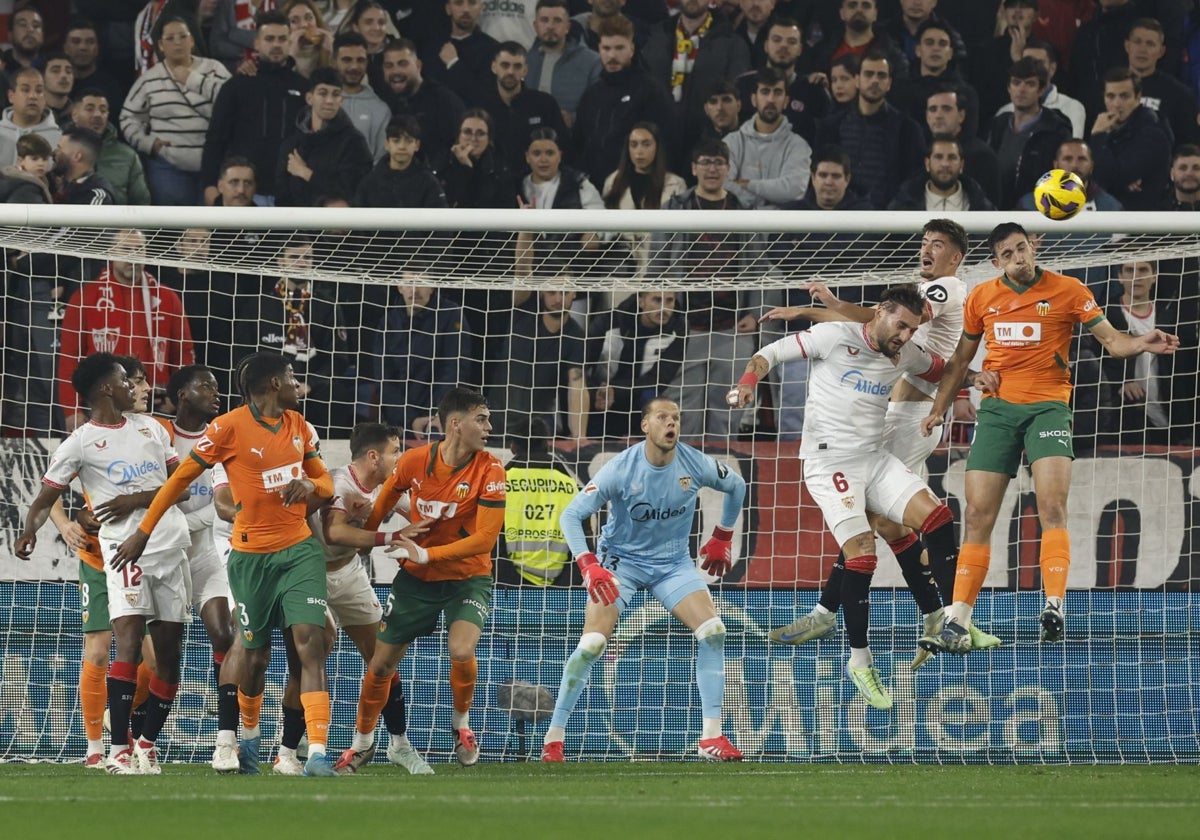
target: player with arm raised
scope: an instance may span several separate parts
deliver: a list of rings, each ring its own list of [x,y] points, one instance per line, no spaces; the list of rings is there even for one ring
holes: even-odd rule
[[[372,660],[382,611],[368,572],[369,552],[375,545],[375,533],[361,527],[369,517],[384,482],[394,471],[401,452],[401,433],[397,428],[377,423],[360,423],[352,430],[350,438],[351,463],[331,470],[335,494],[328,504],[313,515],[311,524],[326,546],[326,572],[330,611],[337,623],[348,635],[367,665]],[[398,673],[393,673],[390,683],[390,692],[382,714],[389,733],[388,760],[414,774],[433,774],[432,769],[407,739],[405,700]],[[374,757],[374,746],[361,752],[347,751],[335,766],[340,772],[354,773]],[[428,531],[427,525],[417,523],[406,527],[400,532],[412,540]],[[408,496],[401,496],[401,510],[407,511]]]
[[[213,420],[184,463],[155,499],[138,530],[118,548],[117,562],[135,562],[153,532],[170,493],[181,493],[206,469],[223,462],[238,509],[227,571],[231,590],[236,601],[244,658],[238,698],[244,726],[241,756],[245,771],[256,769],[260,742],[259,721],[273,627],[285,630],[285,641],[301,666],[301,696],[310,744],[306,775],[331,776],[336,774],[325,750],[330,714],[330,701],[325,680],[325,624],[326,592],[323,549],[306,524],[308,497],[330,498],[333,483],[320,458],[316,436],[299,412],[299,386],[288,360],[278,353],[255,353],[241,367],[248,403]]]
[[[567,543],[581,570],[591,601],[587,604],[582,636],[566,663],[542,755],[543,762],[564,762],[564,736],[566,723],[588,681],[592,664],[602,655],[618,619],[638,590],[646,588],[668,611],[692,630],[697,642],[696,678],[704,716],[697,754],[708,760],[739,761],[743,755],[722,733],[722,711],[725,683],[725,628],[688,548],[700,488],[710,487],[726,494],[720,522],[700,551],[704,570],[719,577],[732,565],[732,537],[745,500],[745,481],[713,458],[678,440],[681,413],[677,403],[658,397],[644,406],[641,427],[646,437],[606,464],[563,511],[560,521]],[[597,547],[600,557],[590,551],[582,524],[607,505],[610,513]]]
[[[16,554],[27,559],[36,544],[36,532],[46,520],[50,507],[77,476],[101,524],[99,540],[103,558],[110,615],[117,648],[108,676],[108,694],[112,727],[112,746],[105,767],[111,774],[159,773],[155,741],[171,709],[178,688],[184,624],[188,608],[183,560],[188,541],[186,518],[175,505],[184,495],[178,490],[170,497],[162,496],[163,527],[146,548],[139,562],[122,562],[117,553],[118,543],[137,527],[138,513],[162,495],[163,480],[176,471],[179,460],[163,427],[150,418],[132,412],[137,400],[124,367],[112,353],[98,353],[84,358],[72,374],[72,385],[93,410],[89,421],[76,429],[53,454],[40,494],[31,506]],[[150,699],[146,719],[135,745],[127,742],[139,657],[147,625],[157,656],[157,672],[150,682]]]
[[[965,229],[952,219],[932,219],[924,225],[918,257],[920,280],[917,287],[926,302],[921,324],[912,341],[943,358],[950,358],[961,335],[966,286],[955,274],[970,245]],[[928,535],[915,535],[911,529],[876,516],[872,523],[880,537],[887,541],[898,561],[905,580],[924,617],[924,636],[939,630],[943,618],[943,605],[951,604],[956,567],[957,549],[953,527],[940,528]],[[918,433],[938,385],[906,373],[893,389],[884,422],[883,446],[923,480],[928,478],[926,463],[939,439]],[[823,588],[818,605],[806,615],[770,634],[772,641],[793,645],[830,635],[835,631],[845,559],[840,554]],[[774,309],[764,314],[763,320],[805,318],[816,321],[845,320],[869,323],[876,309],[841,301],[821,283],[809,283],[806,289],[826,308],[788,307]],[[970,625],[974,649],[997,647],[1001,640]],[[919,647],[911,665],[914,671],[931,656]],[[931,572],[941,598],[929,590],[929,577]],[[921,561],[927,546],[928,565]]]
[[[445,614],[453,706],[454,752],[459,763],[467,767],[478,762],[479,748],[468,720],[477,677],[476,647],[489,611],[492,591],[491,556],[503,526],[506,494],[505,470],[500,461],[485,450],[491,427],[486,399],[474,390],[457,387],[446,393],[437,408],[445,439],[405,451],[381,489],[362,530],[373,532],[373,545],[393,545],[401,562],[385,607],[373,655],[363,679],[353,741],[338,763],[347,767],[357,754],[373,749],[376,724],[392,690],[392,676],[412,640],[435,632],[439,615]],[[397,531],[375,531],[407,493],[410,509],[429,529],[415,541]]]
[[[990,564],[991,535],[1007,486],[1019,467],[1023,450],[1029,458],[1042,533],[1039,559],[1046,599],[1040,618],[1042,642],[1058,642],[1064,637],[1064,600],[1070,559],[1067,508],[1073,454],[1069,352],[1077,323],[1086,327],[1113,357],[1124,358],[1142,353],[1171,354],[1179,347],[1179,338],[1156,329],[1137,338],[1119,331],[1108,322],[1089,289],[1077,279],[1038,267],[1034,245],[1021,225],[1007,222],[994,228],[987,241],[993,264],[1003,275],[973,288],[964,308],[964,330],[928,416],[920,424],[926,436],[940,424],[956,393],[955,388],[983,340],[988,354],[976,383],[985,393],[978,412],[975,436],[966,463],[964,533],[952,603],[941,632],[921,638],[920,645],[931,652],[965,653],[971,649],[971,638],[966,629]]]
[[[941,378],[944,361],[911,341],[923,317],[926,302],[912,283],[886,289],[870,323],[827,322],[770,343],[754,355],[737,387],[737,406],[751,404],[759,380],[779,363],[802,358],[810,360],[810,378],[800,450],[804,484],[821,509],[826,523],[846,558],[841,590],[841,602],[851,653],[846,672],[867,703],[879,709],[891,709],[893,700],[880,681],[868,644],[869,589],[877,558],[869,512],[927,534],[952,522],[951,510],[934,496],[922,479],[884,448],[883,433],[890,394],[905,373],[936,383]]]

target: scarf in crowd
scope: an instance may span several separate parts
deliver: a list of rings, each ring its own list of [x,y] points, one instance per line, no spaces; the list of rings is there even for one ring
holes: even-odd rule
[[[286,279],[280,278],[274,289],[283,302],[285,314],[284,322],[285,338],[282,352],[294,356],[297,361],[308,362],[315,353],[308,340],[308,325],[307,306],[312,294],[309,284],[290,289]]]
[[[676,42],[672,65],[671,91],[675,102],[682,102],[684,84],[688,75],[692,71],[699,48],[701,40],[709,30],[713,22],[712,14],[708,13],[705,18],[704,22],[694,34],[688,35],[683,28],[681,19],[677,24],[675,32]]]
[[[256,27],[255,17],[258,12],[275,10],[277,6],[277,0],[259,0],[256,10],[254,0],[235,0],[234,6],[236,27],[242,30],[253,31]]]
[[[138,42],[135,57],[135,68],[140,75],[155,65],[158,59],[153,38],[155,25],[168,0],[155,0],[144,7],[135,20],[135,30],[138,34]]]

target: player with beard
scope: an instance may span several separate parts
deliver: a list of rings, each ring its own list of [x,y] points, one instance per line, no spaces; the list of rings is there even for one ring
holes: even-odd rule
[[[893,700],[879,678],[868,643],[870,582],[877,563],[872,513],[928,534],[952,522],[951,510],[934,496],[923,479],[886,448],[884,435],[890,396],[904,376],[935,383],[941,378],[945,360],[910,341],[924,318],[927,302],[915,285],[907,284],[886,289],[869,323],[847,322],[819,323],[801,333],[789,335],[762,348],[752,359],[728,401],[738,407],[752,403],[759,380],[777,364],[794,359],[809,359],[811,368],[800,450],[805,486],[822,511],[827,525],[846,558],[841,583],[841,600],[851,652],[846,674],[869,705],[890,710]],[[936,594],[928,584],[923,585],[936,603]]]
[[[660,397],[645,405],[640,425],[646,439],[628,448],[605,465],[561,513],[561,529],[581,571],[591,599],[587,604],[582,635],[565,665],[551,723],[544,740],[542,762],[564,762],[564,738],[567,721],[588,681],[592,665],[601,657],[621,615],[639,590],[645,589],[692,632],[697,642],[696,681],[702,705],[703,725],[696,751],[702,759],[739,762],[743,755],[722,733],[722,708],[725,684],[725,627],[716,610],[707,585],[690,554],[690,536],[701,487],[724,493],[722,514],[709,539],[700,549],[701,566],[718,578],[731,568],[734,531],[747,494],[744,480],[710,456],[678,440],[682,415],[678,404]],[[609,514],[598,543],[596,554],[590,550],[582,524],[607,506]]]

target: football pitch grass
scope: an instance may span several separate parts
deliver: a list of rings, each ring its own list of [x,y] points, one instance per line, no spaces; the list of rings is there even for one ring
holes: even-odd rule
[[[786,838],[793,840],[841,840],[845,838],[1047,838],[1053,840],[1120,838],[1194,838],[1200,835],[1200,766],[909,766],[812,764],[582,763],[548,766],[535,763],[481,764],[470,769],[438,763],[435,776],[412,777],[397,768],[374,764],[356,776],[325,779],[218,776],[202,765],[166,765],[162,777],[111,777],[73,765],[0,765],[0,822],[5,837],[154,837],[177,838],[387,837],[509,840],[513,838],[699,839]]]

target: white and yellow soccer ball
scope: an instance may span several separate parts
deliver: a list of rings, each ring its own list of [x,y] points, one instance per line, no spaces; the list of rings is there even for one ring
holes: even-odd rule
[[[1041,214],[1052,220],[1063,220],[1075,217],[1083,208],[1087,201],[1086,188],[1081,178],[1075,173],[1060,169],[1053,169],[1043,175],[1038,181],[1034,190],[1035,205]]]

